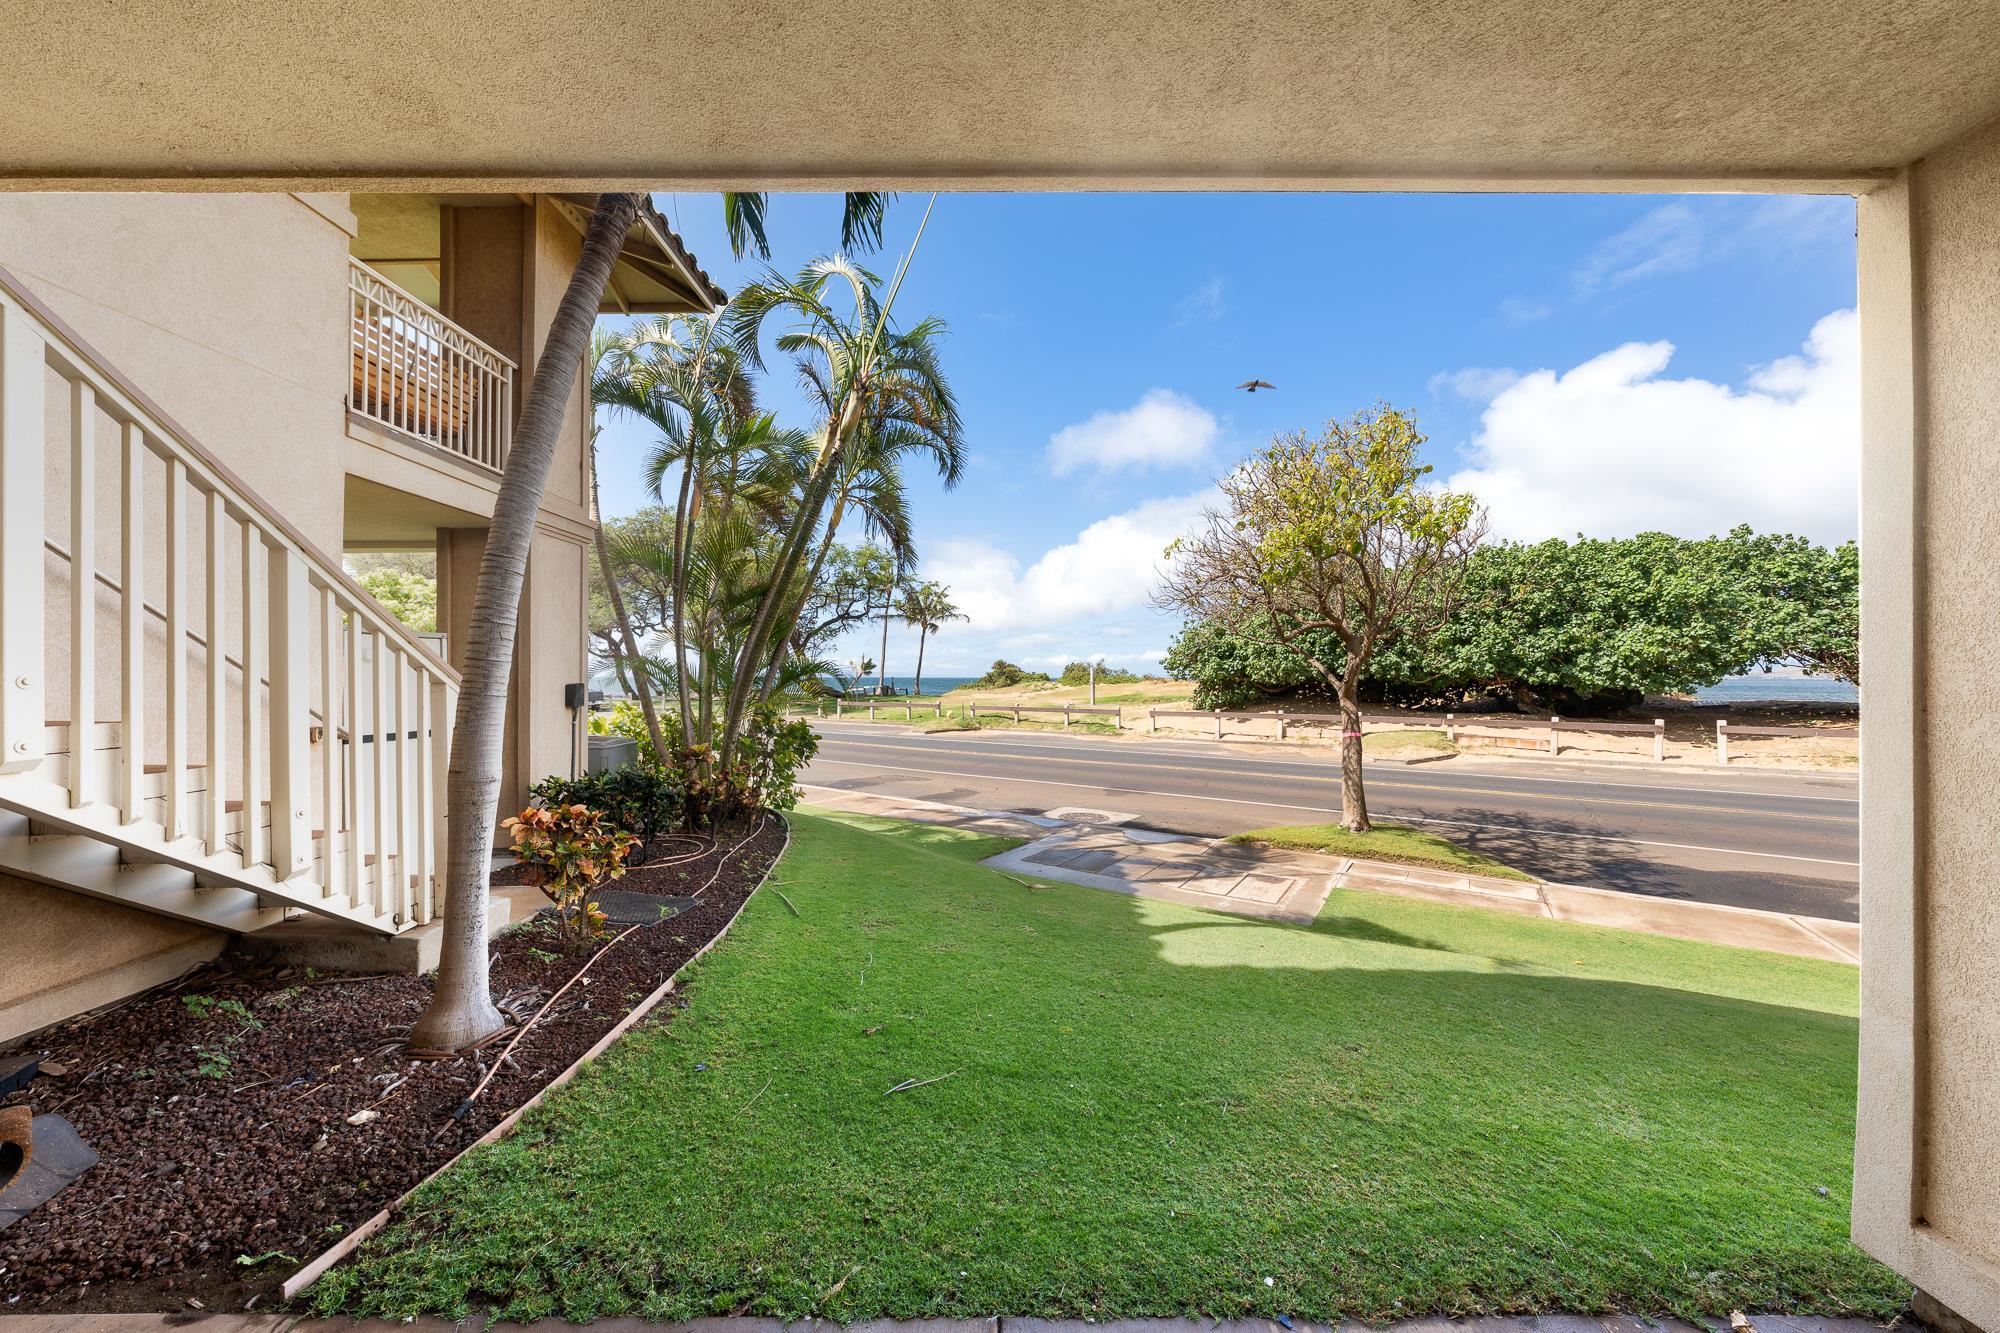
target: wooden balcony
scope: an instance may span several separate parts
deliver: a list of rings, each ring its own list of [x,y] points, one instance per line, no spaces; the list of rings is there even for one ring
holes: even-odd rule
[[[496,472],[503,468],[511,438],[515,363],[358,259],[349,261],[353,316],[351,412]]]

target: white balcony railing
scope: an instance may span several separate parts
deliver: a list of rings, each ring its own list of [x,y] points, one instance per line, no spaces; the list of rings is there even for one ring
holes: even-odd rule
[[[356,414],[449,451],[495,472],[504,466],[511,435],[515,363],[358,260],[351,260],[353,386],[349,407]]]

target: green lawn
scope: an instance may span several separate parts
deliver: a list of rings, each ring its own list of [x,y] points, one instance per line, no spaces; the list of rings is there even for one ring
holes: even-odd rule
[[[1353,833],[1337,823],[1279,826],[1248,831],[1231,836],[1227,841],[1246,844],[1261,844],[1285,850],[1308,851],[1527,881],[1531,876],[1515,868],[1437,836],[1394,823],[1376,822],[1368,833]]]
[[[1272,924],[1065,885],[1032,888],[972,864],[1006,844],[953,831],[850,816],[802,815],[779,880],[800,914],[760,893],[727,942],[700,965],[670,1027],[643,1027],[528,1118],[516,1137],[474,1154],[318,1290],[322,1308],[377,1314],[461,1314],[488,1302],[504,1317],[743,1313],[790,1316],[1286,1314],[1318,1320],[1441,1312],[1629,1309],[1719,1315],[1735,1308],[1894,1314],[1908,1288],[1846,1241],[1855,1082],[1857,972],[1833,964],[1348,891],[1335,894],[1313,928]],[[887,1096],[904,1079],[945,1080]]]

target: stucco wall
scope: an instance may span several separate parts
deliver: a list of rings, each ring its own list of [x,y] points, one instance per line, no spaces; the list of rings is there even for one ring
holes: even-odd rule
[[[1929,789],[1925,822],[1927,999],[1931,1040],[1926,1081],[1927,1137],[1922,1183],[1926,1219],[1994,1263],[2000,1262],[2000,771],[1993,762],[1991,740],[2000,721],[1991,675],[2000,649],[2000,129],[1923,162],[1917,178],[1927,469],[1922,509],[1927,537],[1924,703]]]
[[[0,943],[0,1044],[85,1010],[111,1002],[172,977],[217,955],[228,937],[219,932],[162,918],[31,882],[0,875],[0,921],[7,922]]]
[[[1863,926],[1871,951],[1863,979],[1863,1028],[1855,1223],[1856,1238],[1961,1315],[1988,1329],[2000,1328],[2000,964],[2000,772],[1990,755],[2000,718],[1990,674],[2000,647],[2000,186],[2000,125],[1934,153],[1910,169],[1906,180],[1863,203],[1861,252],[1865,390],[1862,605],[1869,708],[1864,713]]]

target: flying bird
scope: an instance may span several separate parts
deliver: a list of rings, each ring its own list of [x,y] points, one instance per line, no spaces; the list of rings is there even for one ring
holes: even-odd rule
[[[1276,386],[1270,382],[1259,379],[1251,379],[1235,387],[1254,394],[1258,389],[1274,390]]]

